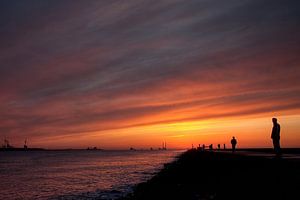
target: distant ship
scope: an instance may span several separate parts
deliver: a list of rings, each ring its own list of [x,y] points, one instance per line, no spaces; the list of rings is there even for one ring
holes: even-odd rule
[[[94,147],[89,147],[85,150],[98,150],[100,151],[105,150],[100,148]]]
[[[136,149],[132,147],[129,149],[132,151],[136,151]]]

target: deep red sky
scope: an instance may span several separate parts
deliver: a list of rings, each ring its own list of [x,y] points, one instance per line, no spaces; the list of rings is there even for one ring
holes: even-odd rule
[[[209,0],[163,0],[158,2],[134,0],[88,1],[5,0],[0,2],[0,138],[8,138],[13,145],[21,146],[27,137],[31,147],[62,148],[81,148],[89,146],[96,146],[104,148],[140,148],[159,147],[163,141],[167,141],[169,147],[183,148],[202,143],[227,143],[234,134],[238,139],[238,145],[244,147],[270,147],[271,118],[277,116],[282,127],[282,143],[284,147],[300,147],[300,2],[296,0],[285,1],[279,0],[231,0],[225,1]]]

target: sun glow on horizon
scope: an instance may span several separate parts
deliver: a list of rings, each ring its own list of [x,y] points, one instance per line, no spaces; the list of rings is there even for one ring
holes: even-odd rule
[[[166,141],[169,148],[189,148],[192,144],[196,145],[201,144],[225,144],[229,146],[229,141],[232,136],[238,138],[238,147],[271,147],[270,134],[272,126],[270,117],[252,118],[245,119],[232,118],[218,119],[214,119],[173,123],[168,123],[133,127],[104,131],[97,131],[80,133],[75,136],[72,134],[69,136],[58,136],[41,138],[32,142],[36,145],[42,144],[51,148],[75,147],[84,148],[88,146],[96,146],[109,149],[127,149],[132,146],[140,148],[160,147],[162,141]],[[282,147],[299,147],[297,142],[300,138],[298,134],[300,115],[289,115],[278,118],[282,128]]]

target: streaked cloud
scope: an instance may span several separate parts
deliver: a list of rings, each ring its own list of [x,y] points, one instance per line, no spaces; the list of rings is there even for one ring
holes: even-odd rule
[[[296,0],[287,1],[275,0],[231,0],[227,1],[205,0],[164,0],[159,2],[131,0],[127,1],[116,0],[108,1],[39,1],[35,0],[23,1],[14,0],[0,2],[0,134],[19,141],[25,138],[56,137],[81,134],[98,131],[105,135],[114,130],[170,123],[236,117],[255,116],[274,113],[288,113],[298,115],[300,107],[300,58],[300,3]]]

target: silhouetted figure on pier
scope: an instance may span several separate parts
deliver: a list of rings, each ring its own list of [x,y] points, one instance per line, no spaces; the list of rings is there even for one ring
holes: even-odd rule
[[[200,151],[201,149],[201,145],[199,143],[197,149],[198,150]]]
[[[272,118],[273,126],[272,130],[271,137],[273,141],[274,151],[276,155],[276,156],[280,156],[281,155],[280,140],[280,126],[278,122],[277,123],[277,118]]]
[[[231,142],[232,146],[232,152],[235,152],[236,148],[237,141],[233,135]]]
[[[202,145],[202,149],[204,152],[205,148],[205,144]]]
[[[226,148],[226,144],[223,144],[224,151]]]
[[[222,149],[221,148],[221,145],[219,143],[218,145],[218,150]]]
[[[213,149],[213,144],[210,144],[209,146],[209,150],[212,151]]]

